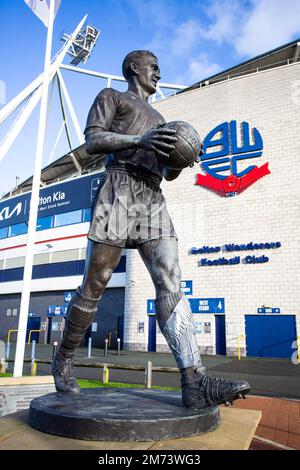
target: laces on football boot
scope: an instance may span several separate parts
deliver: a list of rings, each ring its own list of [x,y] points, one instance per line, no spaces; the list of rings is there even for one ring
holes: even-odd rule
[[[182,372],[181,386],[182,384],[182,400],[185,407],[199,409],[224,404],[226,407],[233,403],[233,401],[240,398],[246,398],[246,394],[250,392],[251,388],[247,381],[231,381],[219,378],[212,378],[206,375],[200,374],[194,370],[184,369]]]
[[[57,392],[61,392],[80,393],[80,388],[76,381],[76,380],[73,376],[73,367],[71,358],[65,358],[58,352],[55,357],[53,361],[52,372],[54,379]]]

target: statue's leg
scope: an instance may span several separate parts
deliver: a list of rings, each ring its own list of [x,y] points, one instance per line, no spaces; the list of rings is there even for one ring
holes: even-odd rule
[[[77,290],[70,302],[68,307],[65,328],[63,333],[63,337],[53,362],[52,371],[54,378],[57,391],[66,392],[79,393],[80,389],[75,379],[72,374],[72,362],[75,352],[88,328],[91,324],[97,311],[97,306],[103,292],[114,270],[118,264],[121,256],[122,249],[100,243],[93,242],[89,240],[85,267],[85,271],[82,285]]]
[[[250,387],[247,381],[228,381],[221,379],[208,377],[205,373],[198,350],[195,332],[189,302],[180,292],[180,286],[181,274],[178,262],[177,240],[174,238],[151,240],[139,246],[139,251],[144,262],[149,271],[156,290],[156,315],[160,327],[174,356],[181,373],[182,397],[184,406],[192,408],[200,408],[223,403],[227,404],[238,398],[240,398],[250,391]]]

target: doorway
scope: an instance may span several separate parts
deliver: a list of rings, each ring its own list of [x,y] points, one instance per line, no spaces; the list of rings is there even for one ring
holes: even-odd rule
[[[154,315],[149,315],[148,318],[148,352],[156,352],[156,316]]]
[[[215,319],[216,337],[216,354],[219,355],[226,355],[226,340],[225,319],[225,315],[215,315]]]

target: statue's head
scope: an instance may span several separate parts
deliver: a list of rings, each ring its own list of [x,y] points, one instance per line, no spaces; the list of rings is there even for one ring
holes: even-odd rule
[[[125,58],[122,65],[122,70],[124,77],[129,83],[135,81],[144,89],[150,94],[148,95],[155,93],[156,89],[157,82],[160,78],[160,70],[158,64],[158,59],[152,52],[143,50],[137,50],[129,53]]]

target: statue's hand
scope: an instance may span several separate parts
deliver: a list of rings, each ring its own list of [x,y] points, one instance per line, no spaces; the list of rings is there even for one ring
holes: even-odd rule
[[[150,130],[140,137],[138,144],[139,147],[146,150],[150,150],[155,151],[158,157],[162,157],[164,159],[168,158],[170,153],[175,149],[174,143],[177,141],[176,132],[174,129],[169,129],[161,127],[159,128]]]

